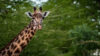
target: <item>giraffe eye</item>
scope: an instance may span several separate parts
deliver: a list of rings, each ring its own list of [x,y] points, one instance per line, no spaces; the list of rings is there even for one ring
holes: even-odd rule
[[[36,19],[34,17],[31,19]]]
[[[34,19],[33,17],[32,19]]]

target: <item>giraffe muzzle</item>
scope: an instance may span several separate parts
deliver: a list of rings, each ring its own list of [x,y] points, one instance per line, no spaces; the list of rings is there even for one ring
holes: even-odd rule
[[[42,28],[41,24],[40,26],[39,24],[38,29],[41,30]]]

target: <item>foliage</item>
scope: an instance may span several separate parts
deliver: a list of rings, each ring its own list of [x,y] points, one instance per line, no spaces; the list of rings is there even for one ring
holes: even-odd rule
[[[74,54],[77,56],[82,56],[82,55],[86,56],[90,56],[90,55],[89,51],[97,49],[100,49],[99,45],[100,46],[99,42],[100,43],[99,39],[100,40],[99,36],[98,38],[97,35],[98,31],[96,30],[93,31],[93,30],[86,25],[80,25],[82,26],[78,26],[73,29],[69,31],[69,35],[70,39],[72,37],[74,37],[74,40],[72,42],[72,46],[77,46],[73,48],[76,49],[74,51],[76,52]]]

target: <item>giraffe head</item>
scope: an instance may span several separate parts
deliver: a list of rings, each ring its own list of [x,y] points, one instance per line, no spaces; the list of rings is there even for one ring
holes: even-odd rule
[[[28,16],[29,17],[33,20],[34,25],[38,26],[38,29],[42,29],[42,22],[45,17],[48,16],[49,12],[50,11],[42,12],[42,7],[38,8],[40,9],[38,11],[36,7],[34,7],[34,13],[26,12],[26,13]]]

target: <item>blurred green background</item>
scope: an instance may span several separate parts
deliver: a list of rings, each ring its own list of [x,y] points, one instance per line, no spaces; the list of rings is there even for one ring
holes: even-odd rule
[[[49,0],[46,2],[38,2],[41,1],[45,1],[43,0],[39,0],[34,1],[30,0],[0,0],[0,49],[2,48],[16,36],[24,27],[28,25],[31,20],[24,13],[28,11],[33,12],[33,6],[40,7],[38,6],[42,6],[43,7],[43,11],[50,11],[50,13],[48,17],[44,19],[43,25],[43,29],[38,31],[37,32],[34,37],[23,51],[20,56],[100,56],[100,20],[100,0]],[[37,1],[37,3],[35,2]]]

